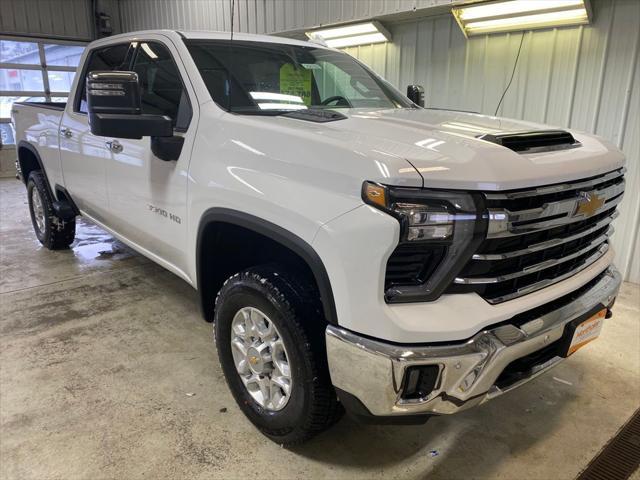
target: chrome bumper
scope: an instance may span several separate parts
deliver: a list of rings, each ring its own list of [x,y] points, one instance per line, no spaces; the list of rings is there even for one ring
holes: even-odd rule
[[[537,351],[562,338],[566,324],[585,315],[599,305],[610,306],[618,292],[621,282],[621,275],[611,266],[599,281],[579,297],[563,307],[527,322],[519,327],[507,324],[480,332],[464,343],[433,346],[394,345],[361,337],[340,327],[328,326],[326,332],[326,344],[331,378],[335,387],[356,397],[373,416],[383,416],[427,414],[451,414],[485,402],[525,383],[554,366],[564,358],[557,356],[533,368],[529,376],[501,390],[495,383],[503,370],[513,361]],[[404,373],[409,366],[436,365],[439,369],[439,376],[433,391],[423,398],[408,400],[401,398]]]

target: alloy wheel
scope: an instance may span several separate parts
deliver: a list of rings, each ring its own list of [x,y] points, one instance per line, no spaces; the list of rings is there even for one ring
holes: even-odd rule
[[[237,371],[248,392],[259,405],[268,410],[275,411],[283,409],[289,401],[292,388],[291,372],[288,355],[279,331],[269,317],[259,310],[253,307],[244,307],[237,312],[233,318],[231,327],[232,331],[231,340],[232,354]]]

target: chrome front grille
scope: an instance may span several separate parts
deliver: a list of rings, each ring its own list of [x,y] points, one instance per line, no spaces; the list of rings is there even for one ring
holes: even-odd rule
[[[622,199],[625,185],[623,169],[590,179],[528,190],[485,194],[489,217],[487,237],[476,253],[454,280],[449,292],[476,292],[493,305],[519,297],[566,279],[594,263],[609,250],[608,240],[614,230],[610,223],[618,216],[616,208]]]

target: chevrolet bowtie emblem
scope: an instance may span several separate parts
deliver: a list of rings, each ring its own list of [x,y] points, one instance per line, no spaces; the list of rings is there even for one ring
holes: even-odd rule
[[[589,217],[593,215],[603,206],[605,202],[605,198],[599,196],[595,193],[591,192],[580,192],[575,212],[574,211],[574,216],[580,216]]]
[[[249,359],[250,364],[252,365],[256,365],[258,362],[258,358],[255,356],[250,356]]]

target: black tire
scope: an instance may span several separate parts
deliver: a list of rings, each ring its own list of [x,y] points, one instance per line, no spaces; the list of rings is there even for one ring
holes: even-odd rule
[[[74,240],[75,234],[75,218],[68,220],[63,220],[56,215],[53,209],[53,200],[47,186],[46,179],[41,171],[34,171],[30,173],[27,184],[28,201],[30,214],[34,230],[38,239],[42,245],[51,250],[67,249]],[[42,228],[39,226],[34,209],[34,194],[39,197],[44,215],[44,220]]]
[[[292,445],[301,443],[325,430],[339,419],[343,411],[330,380],[326,356],[324,333],[325,325],[317,291],[309,283],[275,265],[264,265],[246,270],[232,276],[225,282],[216,299],[214,324],[215,338],[219,359],[228,385],[238,405],[251,422],[267,437],[282,445]],[[233,357],[231,345],[232,334],[231,327],[233,318],[239,310],[246,307],[253,307],[265,313],[276,327],[284,344],[290,367],[292,385],[289,400],[281,410],[274,411],[262,407],[249,393],[238,373]]]

